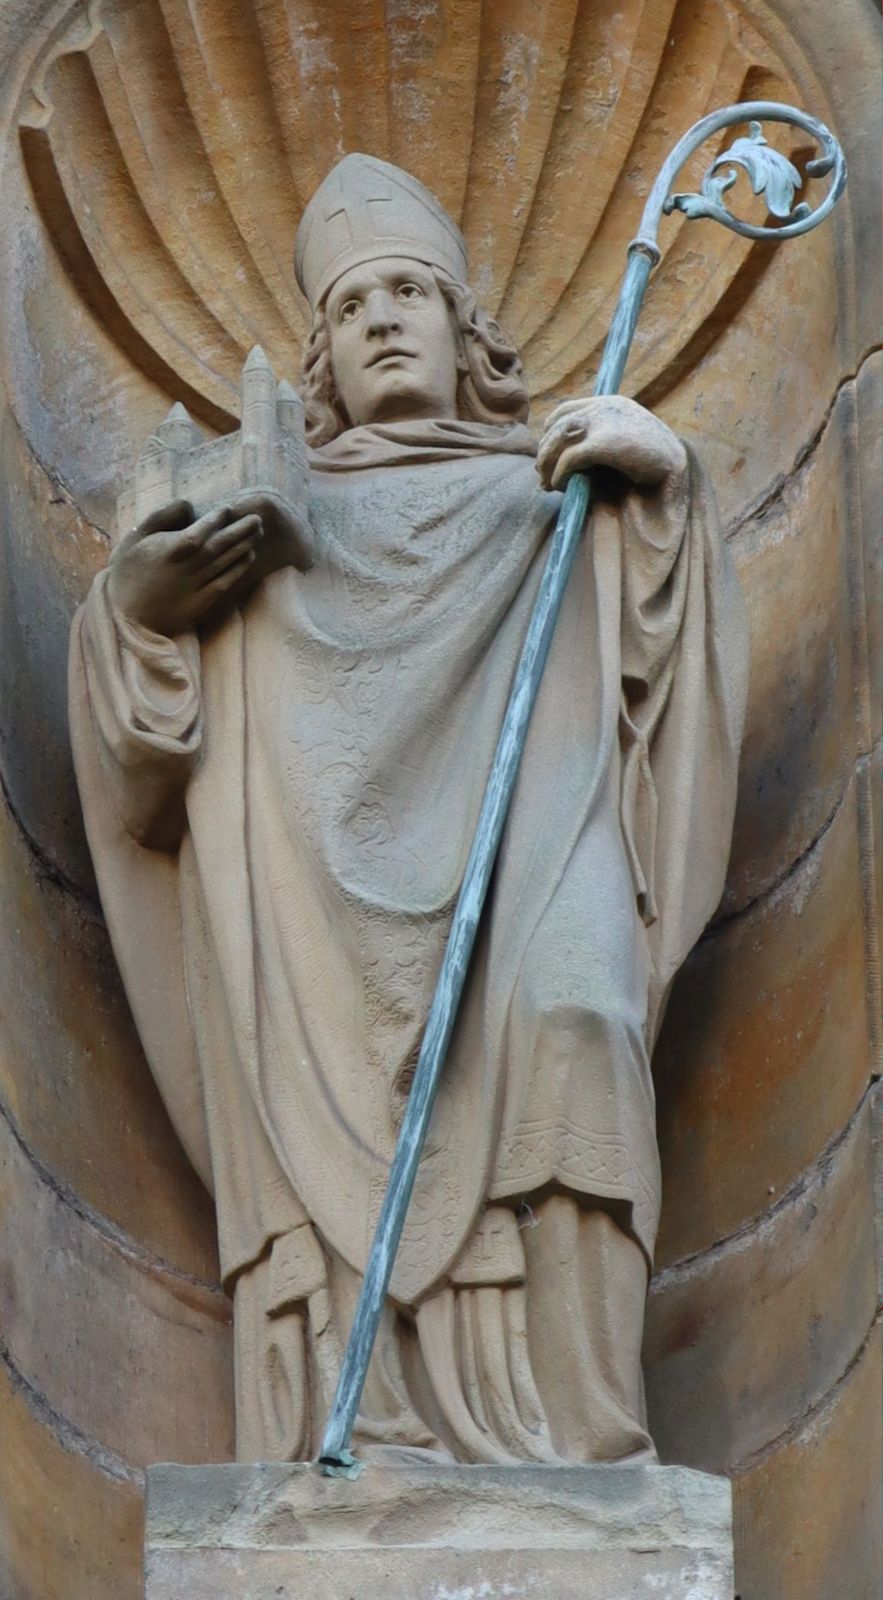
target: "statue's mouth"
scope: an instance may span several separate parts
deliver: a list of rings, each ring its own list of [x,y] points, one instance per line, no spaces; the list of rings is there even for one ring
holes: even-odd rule
[[[399,347],[390,347],[379,351],[365,363],[366,368],[373,367],[390,358],[416,359],[416,353]]]

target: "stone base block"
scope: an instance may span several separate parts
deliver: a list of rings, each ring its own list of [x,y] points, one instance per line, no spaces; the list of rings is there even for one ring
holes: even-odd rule
[[[358,1481],[323,1478],[314,1466],[283,1464],[151,1467],[147,1473],[146,1600],[645,1600],[733,1600],[730,1484],[725,1480],[682,1468],[653,1466],[465,1466],[402,1451],[367,1465]]]

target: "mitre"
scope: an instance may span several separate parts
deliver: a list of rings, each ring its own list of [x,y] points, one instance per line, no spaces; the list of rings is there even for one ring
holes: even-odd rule
[[[429,190],[409,173],[376,157],[353,152],[342,159],[328,174],[305,209],[295,239],[295,270],[297,282],[315,310],[337,278],[354,266],[383,257],[404,256],[441,269],[462,283],[466,280],[467,254],[462,234]]]

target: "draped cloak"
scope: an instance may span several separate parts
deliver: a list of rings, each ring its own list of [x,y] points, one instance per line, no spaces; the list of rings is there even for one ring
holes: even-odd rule
[[[312,455],[310,512],[317,552],[310,572],[278,571],[211,634],[165,639],[116,613],[102,573],[73,623],[70,717],[86,826],[114,948],[147,1057],[184,1147],[215,1197],[225,1283],[308,1219],[332,1251],[362,1272],[503,712],[561,496],[539,488],[527,429],[442,420],[355,428]],[[400,1304],[416,1306],[452,1270],[484,1202],[530,1195],[550,1184],[618,1208],[650,1259],[660,1200],[649,1055],[669,981],[714,909],[724,886],[747,677],[743,604],[702,471],[691,455],[688,480],[646,491],[621,485],[597,506],[574,566],[546,670],[390,1290]]]

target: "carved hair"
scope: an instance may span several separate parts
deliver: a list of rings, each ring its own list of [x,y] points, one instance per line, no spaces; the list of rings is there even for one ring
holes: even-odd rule
[[[500,328],[479,305],[475,292],[434,266],[430,269],[450,310],[458,344],[457,362],[459,377],[457,396],[458,417],[491,424],[527,420],[529,400],[518,352]],[[337,393],[332,370],[330,333],[322,304],[314,314],[312,327],[305,349],[301,390],[305,407],[307,442],[314,448],[327,443],[351,425]]]

